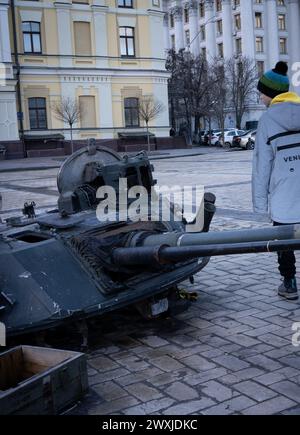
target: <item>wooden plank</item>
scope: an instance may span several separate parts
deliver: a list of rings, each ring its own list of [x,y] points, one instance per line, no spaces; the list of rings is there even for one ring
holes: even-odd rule
[[[0,355],[0,390],[5,390],[12,387],[16,386],[22,377],[23,358],[22,347],[16,348],[11,351],[6,352]]]
[[[16,349],[9,351],[4,354],[0,355],[0,372],[1,380],[7,373],[8,362],[14,360],[15,364],[22,368],[13,379],[22,380],[19,384],[13,388],[0,392],[0,415],[13,414],[56,414],[76,401],[81,399],[88,389],[88,381],[86,363],[86,355],[75,352],[33,347],[27,346],[19,347],[15,355]],[[30,376],[32,372],[37,372],[34,376]],[[53,365],[55,361],[59,363]],[[53,364],[49,368],[48,364]],[[4,359],[4,355],[6,363],[4,364]]]

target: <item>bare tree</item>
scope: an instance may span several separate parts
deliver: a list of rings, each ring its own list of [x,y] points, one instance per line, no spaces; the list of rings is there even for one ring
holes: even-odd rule
[[[68,124],[70,126],[71,144],[71,152],[73,153],[74,149],[73,148],[73,125],[78,122],[82,114],[82,109],[79,104],[76,100],[69,97],[63,97],[61,100],[56,102],[52,105],[52,109],[56,118],[61,121]]]
[[[215,59],[211,68],[211,74],[214,85],[211,90],[210,100],[210,107],[217,121],[220,128],[223,141],[224,139],[224,132],[225,126],[226,110],[228,107],[228,80],[226,74],[224,62],[219,60],[220,59]]]
[[[237,59],[234,57],[226,61],[225,65],[228,82],[229,102],[235,113],[237,128],[241,128],[242,119],[248,105],[254,100],[256,95],[255,91],[255,87],[257,80],[257,72],[255,62],[251,59],[245,56],[241,56]]]
[[[189,131],[190,137],[193,132],[197,135],[199,130],[201,117],[205,116],[209,116],[208,110],[211,100],[211,91],[214,86],[214,77],[211,73],[211,67],[204,56],[194,56],[191,52],[182,50],[177,53],[172,49],[169,53],[166,65],[166,69],[172,74],[169,80],[169,92],[172,126],[176,125],[175,119],[180,120],[184,119]]]
[[[147,133],[147,137],[148,151],[150,151],[150,145],[149,126],[149,122],[157,118],[158,115],[162,113],[165,109],[163,104],[162,103],[151,96],[145,96],[139,100],[139,104],[138,108],[139,114],[140,119],[144,121],[146,125]]]

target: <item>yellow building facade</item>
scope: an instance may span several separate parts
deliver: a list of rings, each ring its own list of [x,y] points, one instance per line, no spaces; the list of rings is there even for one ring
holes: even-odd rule
[[[46,0],[9,2],[5,0],[0,9],[0,38],[2,42],[0,54],[0,60],[6,69],[6,87],[0,87],[0,101],[4,104],[0,110],[0,124],[11,123],[6,130],[0,133],[0,141],[13,141],[19,138],[19,131],[27,137],[54,134],[61,134],[68,140],[70,136],[69,125],[58,119],[53,107],[61,101],[67,99],[77,102],[81,109],[81,116],[74,125],[74,140],[85,140],[90,137],[101,139],[117,138],[119,133],[131,131],[136,133],[145,127],[137,114],[137,106],[140,98],[151,96],[163,103],[164,109],[151,124],[151,132],[160,137],[166,137],[169,133],[168,98],[167,91],[168,74],[165,69],[164,16],[161,0],[64,0],[58,1]]]

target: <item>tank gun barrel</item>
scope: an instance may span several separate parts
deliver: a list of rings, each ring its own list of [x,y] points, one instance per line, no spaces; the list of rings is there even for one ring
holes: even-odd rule
[[[227,255],[245,254],[271,252],[300,250],[300,238],[293,240],[257,241],[249,243],[248,242],[238,243],[214,244],[195,246],[170,247],[166,245],[162,245],[154,247],[118,248],[114,249],[112,256],[113,262],[118,265],[127,266],[147,265],[154,266],[176,263],[198,258],[205,257]]]
[[[269,227],[257,229],[225,231],[203,233],[188,233],[172,232],[160,234],[154,234],[142,237],[142,243],[139,242],[139,237],[136,237],[132,240],[131,247],[137,246],[152,247],[163,245],[167,245],[171,247],[175,247],[211,245],[242,243],[249,243],[261,241],[289,240],[300,239],[300,224],[291,225],[274,227]]]

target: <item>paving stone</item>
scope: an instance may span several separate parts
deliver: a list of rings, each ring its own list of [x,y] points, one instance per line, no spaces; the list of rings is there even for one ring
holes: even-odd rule
[[[265,353],[265,356],[275,359],[278,359],[283,357],[294,353],[295,352],[295,348],[291,345],[287,346],[285,346],[281,348],[278,349],[278,348],[271,350]]]
[[[266,386],[269,386],[282,380],[286,378],[285,377],[283,374],[276,372],[272,372],[274,373],[268,373],[254,378],[255,381],[260,383]]]
[[[210,370],[214,368],[215,368],[215,364],[210,362],[204,358],[198,355],[192,355],[192,356],[181,359],[181,363],[182,363],[190,367],[199,372],[204,371]]]
[[[250,368],[245,369],[232,373],[226,375],[220,378],[220,380],[222,383],[230,385],[239,383],[240,382],[247,380],[252,379],[264,374],[264,371],[261,370],[253,367],[248,367]]]
[[[195,399],[199,397],[199,393],[194,389],[188,386],[181,382],[175,382],[167,388],[165,389],[165,393],[178,400],[179,401],[183,401]]]
[[[169,342],[157,336],[148,336],[139,340],[143,341],[142,342],[151,347],[155,348],[167,345],[169,344]]]
[[[229,388],[223,385],[216,381],[213,380],[208,382],[201,385],[201,390],[205,395],[209,396],[218,401],[221,402],[225,401],[232,398],[233,396],[233,391]]]
[[[201,411],[201,414],[206,415],[227,415],[234,414],[241,411],[254,405],[256,405],[256,402],[249,398],[244,396],[239,396],[237,397],[226,401],[220,404],[207,409],[203,411]]]
[[[194,375],[185,377],[184,380],[186,383],[192,386],[198,385],[206,382],[210,380],[216,379],[226,375],[227,374],[227,370],[223,368],[214,368],[214,369]]]
[[[277,394],[273,391],[253,381],[248,380],[234,385],[234,388],[245,395],[257,401],[258,402],[262,402],[276,396]]]
[[[254,356],[248,357],[247,360],[250,363],[263,368],[269,371],[269,370],[272,371],[276,370],[282,367],[282,365],[275,361],[262,355],[256,355]]]
[[[189,401],[175,405],[170,407],[164,411],[163,412],[164,415],[190,415],[194,413],[196,413],[205,408],[212,407],[215,403],[215,402],[208,398],[204,398],[200,400]]]
[[[111,370],[116,368],[120,365],[110,359],[105,357],[99,356],[88,361],[88,365],[94,368],[100,372],[103,372]]]
[[[138,400],[133,397],[127,396],[124,397],[110,402],[109,402],[98,404],[91,405],[88,410],[88,414],[91,415],[110,415],[115,412],[121,411],[126,405],[126,407],[130,407],[136,405],[138,402],[139,404]]]
[[[150,387],[146,384],[141,382],[138,383],[129,385],[124,387],[129,393],[139,399],[140,401],[145,402],[156,399],[157,399],[163,396],[162,395],[160,391],[152,387]]]
[[[300,386],[289,381],[282,381],[272,385],[272,389],[281,394],[297,402],[299,402],[300,396]]]
[[[289,342],[287,339],[278,337],[275,335],[270,333],[270,334],[261,335],[259,336],[259,340],[278,348],[280,348],[287,345]]]
[[[93,387],[93,389],[100,397],[106,401],[110,401],[121,398],[125,396],[128,396],[128,393],[122,388],[117,385],[113,382],[104,382]]]
[[[147,380],[157,376],[163,373],[162,370],[161,370],[156,367],[152,367],[142,371],[136,373],[125,375],[127,376],[120,377],[116,380],[119,385],[124,386],[132,384],[141,381]]]
[[[105,381],[114,380],[130,374],[129,370],[119,368],[118,369],[106,372],[93,376],[89,379],[89,384],[90,386],[105,382]]]
[[[295,402],[292,401],[283,397],[278,397],[271,399],[242,411],[242,414],[247,415],[275,415],[295,406]]]
[[[289,410],[285,411],[282,412],[283,415],[295,415],[299,416],[300,414],[300,407],[295,407],[297,408],[293,408]]]
[[[174,359],[168,356],[164,356],[162,357],[153,359],[151,362],[151,363],[164,371],[173,371],[181,369],[184,369],[184,365],[180,363]]]
[[[213,358],[213,361],[217,364],[219,364],[233,371],[237,371],[241,370],[250,366],[250,364],[237,358],[233,356],[229,356],[224,355],[226,356],[222,356],[215,358]]]
[[[265,327],[253,329],[248,331],[245,331],[245,334],[250,336],[253,337],[258,338],[263,335],[268,333],[273,332],[279,329],[281,329],[281,327],[277,325],[270,324],[266,326]]]
[[[296,369],[300,369],[300,354],[295,354],[288,356],[284,357],[279,360],[282,364],[292,367]]]
[[[151,401],[150,401],[146,403],[141,403],[141,404],[124,410],[122,414],[129,415],[150,415],[154,413],[170,407],[175,401],[173,399],[169,398],[163,398]]]

